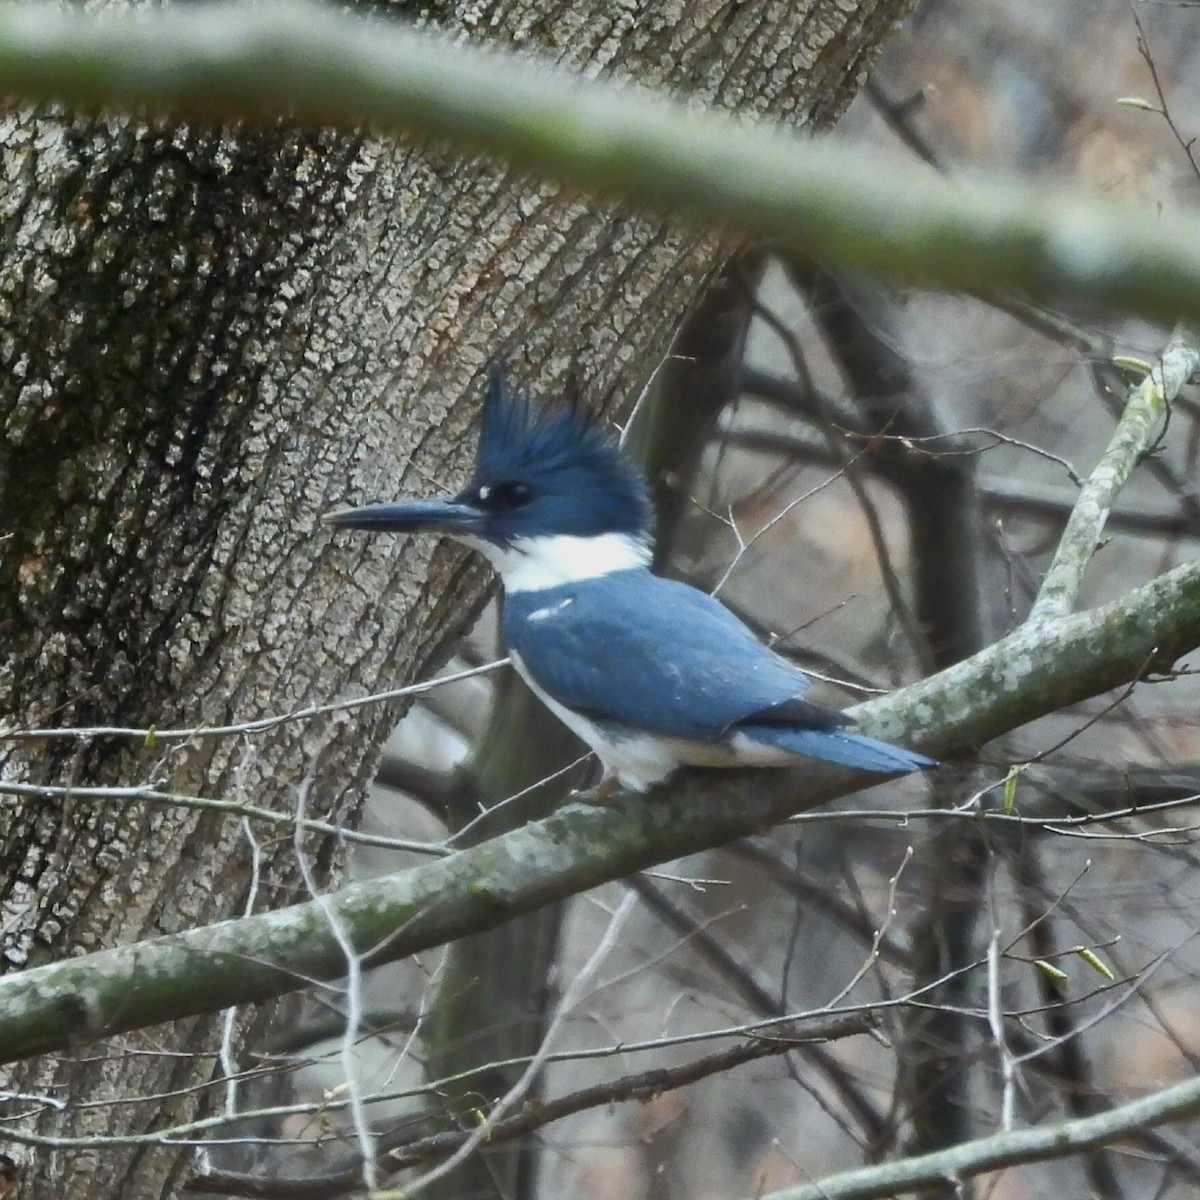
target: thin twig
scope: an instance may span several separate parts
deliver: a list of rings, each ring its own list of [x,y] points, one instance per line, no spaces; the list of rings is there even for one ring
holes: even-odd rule
[[[1137,48],[1148,69],[1158,100],[1158,108],[1153,110],[1161,115],[1175,140],[1188,160],[1192,174],[1200,181],[1200,165],[1197,161],[1194,149],[1196,138],[1186,138],[1178,127],[1172,115],[1154,58],[1150,50],[1147,38],[1135,4],[1130,3],[1129,8],[1131,16],[1137,30]]]
[[[285,813],[238,801],[216,799],[162,791],[148,785],[114,786],[52,785],[31,784],[0,781],[0,796],[153,803],[164,806],[215,812],[280,826],[297,827],[295,813]],[[381,835],[363,833],[324,821],[305,817],[298,828],[304,831],[332,836],[346,842],[444,857],[454,852],[449,846]]]
[[[178,728],[100,726],[71,728],[0,728],[0,740],[41,740],[54,739],[91,740],[99,738],[130,738],[142,740],[151,745],[160,742],[257,734],[284,724],[421,695],[446,685],[491,673],[508,665],[510,660],[504,658],[435,679],[363,697],[308,706],[285,713],[222,726],[201,726]]]
[[[339,1046],[339,1063],[343,1077],[342,1084],[347,1095],[351,1124],[359,1151],[356,1173],[368,1191],[374,1190],[377,1182],[375,1140],[364,1106],[358,1078],[358,1060],[355,1052],[363,1017],[363,961],[345,924],[323,890],[318,886],[303,838],[302,822],[313,779],[310,774],[302,780],[296,792],[294,851],[301,875],[310,896],[322,913],[345,958],[346,967],[344,993],[346,998],[345,1021]]]

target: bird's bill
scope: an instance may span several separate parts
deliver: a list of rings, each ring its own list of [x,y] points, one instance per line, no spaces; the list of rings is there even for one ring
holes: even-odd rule
[[[452,498],[385,503],[333,511],[323,516],[325,522],[338,528],[372,531],[387,531],[413,533],[436,533],[454,536],[467,536],[479,530],[485,514],[475,506]]]

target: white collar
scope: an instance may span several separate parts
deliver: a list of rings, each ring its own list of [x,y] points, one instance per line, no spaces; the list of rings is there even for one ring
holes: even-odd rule
[[[652,549],[645,540],[621,533],[608,533],[590,537],[556,535],[516,539],[506,547],[469,537],[458,539],[484,555],[501,576],[506,591],[510,593],[541,590],[632,568],[649,566]]]

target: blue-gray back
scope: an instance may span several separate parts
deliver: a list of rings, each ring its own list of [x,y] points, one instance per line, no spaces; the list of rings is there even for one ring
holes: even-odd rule
[[[808,682],[794,667],[762,645],[739,619],[715,599],[690,586],[634,568],[551,588],[508,595],[502,625],[506,641],[539,686],[560,703],[597,721],[668,736],[713,741],[743,722],[832,730],[848,722],[846,718],[799,699]]]

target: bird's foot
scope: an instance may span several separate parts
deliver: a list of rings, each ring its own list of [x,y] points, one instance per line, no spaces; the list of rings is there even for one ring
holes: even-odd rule
[[[573,798],[579,802],[603,807],[609,803],[614,795],[620,791],[620,785],[615,777],[605,775],[595,787],[588,789],[579,789],[573,792]]]

